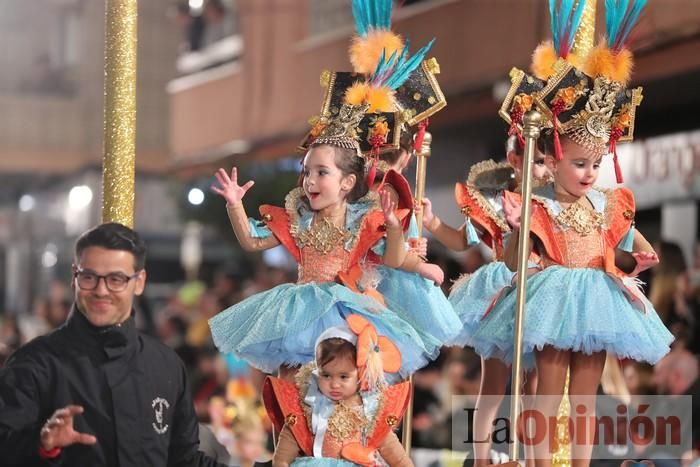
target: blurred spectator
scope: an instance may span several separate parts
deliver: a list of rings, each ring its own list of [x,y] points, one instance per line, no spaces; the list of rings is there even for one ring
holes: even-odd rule
[[[209,401],[208,413],[209,415],[209,425],[213,434],[221,445],[225,447],[229,453],[232,453],[234,449],[234,435],[229,426],[226,425],[226,412],[227,408],[226,401],[223,396],[214,396]]]
[[[196,413],[200,421],[208,421],[209,417],[208,404],[211,397],[224,395],[226,382],[228,376],[223,361],[218,352],[215,348],[205,348],[200,350],[197,366],[193,378],[193,400]]]
[[[682,250],[678,244],[672,242],[662,241],[655,247],[660,259],[660,263],[652,269],[651,286],[649,292],[649,298],[662,320],[678,340],[676,344],[686,347],[697,345],[693,342],[697,327],[697,303],[693,302],[689,282],[689,274],[687,266]]]
[[[219,301],[216,296],[210,292],[206,292],[201,297],[199,301],[199,305],[190,317],[190,324],[186,338],[188,344],[195,347],[199,347],[207,345],[211,345],[211,332],[207,321],[221,311]]]
[[[175,8],[175,21],[177,26],[181,32],[182,42],[179,48],[180,53],[190,52],[199,50],[202,46],[203,37],[205,28],[204,18],[200,15],[193,15],[187,0],[183,0],[178,2]]]
[[[218,462],[225,465],[232,465],[231,461],[231,457],[227,449],[217,439],[212,431],[207,425],[200,423],[199,426],[199,451]]]
[[[166,311],[160,314],[157,330],[158,337],[162,342],[175,351],[182,360],[189,372],[193,371],[197,364],[198,360],[198,350],[187,343],[185,337],[187,330],[187,324],[183,318],[179,316],[173,315]]]
[[[36,337],[48,333],[52,328],[48,321],[49,305],[48,300],[43,297],[36,297],[32,304],[32,309],[30,315],[20,315],[19,320],[19,326],[26,341],[30,341]]]
[[[700,423],[696,423],[700,418],[700,386],[698,360],[696,356],[684,349],[674,349],[660,361],[656,365],[654,369],[654,380],[660,395],[671,396],[663,400],[670,404],[674,404],[676,396],[690,396],[692,400],[692,417],[695,421],[692,425],[684,428],[682,432],[686,435],[692,431],[692,443],[697,448],[700,444]]]
[[[412,438],[412,446],[416,447],[433,448],[433,439],[431,432],[437,424],[443,421],[442,413],[442,406],[439,396],[436,392],[442,381],[442,375],[441,360],[432,361],[425,367],[419,370],[414,374],[413,381],[414,386],[413,403]]]
[[[233,35],[235,31],[233,17],[230,11],[226,8],[221,0],[206,0],[202,14],[205,23],[204,34],[204,47],[226,37]]]
[[[48,308],[47,319],[50,326],[53,329],[57,328],[66,321],[70,312],[71,306],[71,302],[67,300],[61,300],[57,301],[53,300],[48,302]]]
[[[259,418],[255,416],[247,416],[235,420],[233,424],[233,431],[235,439],[234,446],[234,453],[237,463],[240,467],[252,467],[256,461],[263,462],[270,459],[270,455],[266,450],[266,445],[268,437],[263,424]]]
[[[623,366],[623,373],[626,385],[630,393],[633,396],[655,395],[656,387],[654,381],[654,367],[651,365],[643,362],[629,361]]]
[[[1,369],[7,359],[15,350],[21,346],[23,342],[23,338],[16,318],[6,314],[2,320],[0,320],[0,367]]]
[[[242,296],[242,286],[243,276],[237,267],[229,266],[221,269],[216,272],[214,277],[212,286],[210,290],[216,297],[219,303],[220,311],[240,301]]]

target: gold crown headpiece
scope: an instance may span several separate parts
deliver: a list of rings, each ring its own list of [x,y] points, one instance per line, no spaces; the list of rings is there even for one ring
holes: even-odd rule
[[[633,140],[636,108],[642,101],[642,88],[627,89],[632,67],[632,53],[624,46],[647,0],[615,1],[606,2],[606,27],[607,39],[594,47],[577,47],[576,41],[581,42],[580,34],[585,28],[590,34],[595,20],[595,0],[584,0],[558,5],[556,0],[550,0],[550,14],[552,19],[553,39],[538,46],[533,55],[532,76],[516,69],[511,70],[512,85],[499,113],[510,125],[509,133],[521,135],[523,114],[535,106],[545,117],[545,126],[553,129],[555,154],[558,159],[562,157],[559,135],[564,134],[594,155],[613,153],[617,180],[623,182],[616,150],[617,143]]]

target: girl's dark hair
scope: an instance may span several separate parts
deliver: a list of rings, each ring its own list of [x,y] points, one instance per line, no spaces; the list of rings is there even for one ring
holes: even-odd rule
[[[399,144],[399,148],[395,150],[389,151],[381,154],[380,159],[386,162],[390,165],[394,164],[398,161],[402,151],[406,151],[409,155],[413,150],[413,133],[410,131],[403,131],[401,134]]]
[[[542,154],[547,155],[554,156],[554,144],[553,133],[554,129],[546,129],[541,131],[540,135],[537,141],[537,148]]]
[[[310,149],[326,145],[334,149],[335,153],[335,162],[338,167],[344,176],[355,175],[356,181],[354,186],[348,194],[347,199],[347,203],[353,203],[366,195],[369,189],[365,175],[365,160],[357,155],[353,149],[348,149],[323,143],[321,144],[311,144]]]
[[[344,339],[338,338],[329,338],[319,343],[316,352],[316,359],[318,368],[322,367],[334,360],[339,359],[349,359],[355,366],[357,359],[357,353],[355,345]]]

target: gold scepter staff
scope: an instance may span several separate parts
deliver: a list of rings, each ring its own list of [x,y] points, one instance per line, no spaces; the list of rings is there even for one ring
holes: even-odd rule
[[[510,436],[511,442],[509,456],[511,461],[517,463],[518,455],[518,440],[517,431],[521,388],[522,348],[523,319],[525,311],[527,273],[528,268],[531,210],[532,170],[536,141],[539,136],[542,117],[539,112],[533,110],[526,112],[523,118],[523,134],[525,141],[522,182],[522,195],[521,222],[518,240],[518,262],[517,266],[516,301],[514,336],[514,357],[512,367],[512,395],[510,417]]]
[[[424,129],[428,126],[427,118],[419,124],[419,128],[414,140],[414,149],[416,152],[416,184],[414,200],[417,206],[421,206],[425,193],[425,182],[427,166],[427,160],[431,153],[432,135]],[[402,438],[402,445],[407,454],[410,455],[410,451],[412,439],[413,392],[412,380],[412,376],[408,376],[411,384],[411,389],[407,406],[403,421]],[[422,237],[422,208],[416,212],[416,219],[418,231],[418,238]]]
[[[136,95],[137,19],[138,0],[105,0],[105,38],[104,131],[102,197],[102,222],[116,222],[133,228],[134,221],[133,209],[134,203]]]

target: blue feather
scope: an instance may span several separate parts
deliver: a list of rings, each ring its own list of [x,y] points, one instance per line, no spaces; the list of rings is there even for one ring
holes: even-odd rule
[[[436,39],[432,39],[429,43],[418,51],[408,60],[402,63],[399,63],[394,69],[392,76],[387,81],[385,85],[394,90],[401,86],[410,76],[413,71],[420,65],[428,51],[429,51]]]
[[[368,31],[369,22],[367,13],[365,8],[366,4],[363,0],[353,0],[352,5],[352,11],[355,23],[356,31],[360,37],[365,37]]]
[[[378,27],[388,30],[391,26],[391,19],[393,4],[393,0],[378,0],[378,4],[380,12],[378,16]]]
[[[630,34],[632,30],[636,24],[642,11],[646,4],[646,0],[633,0],[633,4],[631,9],[626,17],[624,28],[621,33],[616,42],[615,50],[620,50],[624,45],[627,41]]]
[[[551,27],[554,49],[558,51],[559,49],[559,39],[557,21],[558,16],[556,10],[556,4],[557,0],[549,0],[549,8]]]
[[[568,31],[569,35],[567,38],[568,42],[567,47],[567,52],[572,48],[576,34],[580,25],[581,20],[585,4],[586,3],[582,0],[578,2],[578,3],[575,11],[569,12],[568,16],[571,16],[571,13],[574,15],[571,17],[570,24]]]
[[[370,30],[389,30],[391,26],[391,17],[393,5],[392,0],[352,0],[352,9],[356,30],[360,37],[365,37]]]

